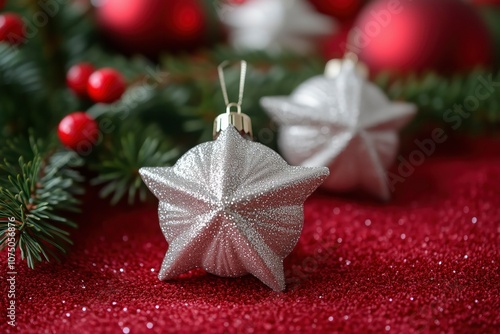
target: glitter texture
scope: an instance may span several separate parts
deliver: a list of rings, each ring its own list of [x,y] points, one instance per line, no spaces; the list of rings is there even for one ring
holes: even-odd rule
[[[90,187],[83,200],[84,205],[81,215],[77,217],[80,227],[72,233],[74,245],[60,263],[56,261],[42,264],[30,271],[18,256],[16,287],[17,327],[13,328],[0,320],[0,334],[39,334],[43,333],[78,334],[122,333],[126,326],[132,334],[196,333],[488,333],[497,333],[500,325],[500,154],[500,140],[468,139],[444,144],[402,184],[397,187],[391,202],[383,203],[355,198],[340,198],[318,190],[305,202],[303,231],[296,247],[284,262],[287,289],[281,293],[275,292],[250,275],[235,279],[221,278],[196,269],[175,280],[160,282],[156,276],[168,244],[158,227],[157,201],[128,207],[125,203],[111,207],[98,196],[96,189]],[[0,308],[7,310],[5,293],[0,299]],[[0,268],[1,280],[6,278],[6,265]],[[7,254],[3,251],[2,258],[5,264]],[[81,289],[83,279],[87,289]]]
[[[283,269],[283,260],[293,249],[299,238],[303,223],[303,203],[329,174],[328,168],[291,167],[275,152],[263,145],[245,139],[231,126],[222,132],[217,140],[199,145],[188,152],[172,167],[155,167],[141,168],[139,172],[147,186],[159,200],[159,218],[161,229],[170,245],[158,275],[161,280],[171,279],[193,268],[202,268],[210,273],[227,277],[236,277],[251,273],[273,289],[279,291],[284,290],[285,284]]]
[[[397,131],[410,121],[416,110],[413,104],[398,102],[390,102],[380,89],[357,74],[354,63],[345,61],[337,77],[316,76],[303,83],[288,97],[263,97],[260,103],[280,126],[279,146],[286,160],[293,165],[312,166],[329,166],[331,174],[322,186],[333,191],[348,191],[361,189],[386,201],[390,196],[390,190],[386,180],[387,169],[392,165],[397,154],[399,142]]]

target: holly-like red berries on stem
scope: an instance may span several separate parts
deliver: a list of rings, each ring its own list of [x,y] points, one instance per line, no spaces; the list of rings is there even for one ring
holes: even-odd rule
[[[125,78],[116,70],[111,68],[103,68],[96,71],[91,63],[82,62],[71,67],[66,74],[66,79],[67,85],[79,98],[90,98],[93,102],[100,103],[112,103],[120,99],[126,88]],[[80,154],[87,154],[96,143],[99,137],[99,128],[97,123],[89,114],[80,111],[69,114],[60,121],[58,128],[58,136],[61,143],[65,146],[76,151]]]
[[[25,42],[25,26],[20,16],[16,14],[12,13],[5,13],[0,15],[0,42],[6,42],[12,45],[19,45]],[[2,6],[1,0],[0,1],[0,9]]]
[[[122,96],[126,89],[125,80],[119,72],[111,68],[103,68],[92,73],[88,80],[87,91],[89,96],[94,102],[109,103],[115,102]]]
[[[110,68],[103,68],[96,71],[91,64],[83,62],[72,66],[67,73],[66,78],[68,87],[80,98],[90,98],[93,102],[100,103],[113,103],[120,99],[126,89],[126,83],[124,78],[121,73],[114,69]]]
[[[91,116],[84,112],[74,112],[64,117],[60,122],[58,128],[58,135],[59,139],[63,145],[81,154],[88,153],[89,151],[96,142],[99,136],[99,128],[97,123]]]
[[[80,63],[71,67],[68,71],[66,77],[66,81],[68,86],[78,97],[83,98],[87,98],[88,96],[87,90],[88,80],[91,75],[95,70],[95,69],[91,64],[87,63]]]

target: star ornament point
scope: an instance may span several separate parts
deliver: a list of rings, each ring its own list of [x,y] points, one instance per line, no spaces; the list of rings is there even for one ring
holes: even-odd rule
[[[342,192],[356,190],[363,190],[383,200],[390,199],[390,189],[387,178],[387,170],[394,162],[399,146],[398,131],[414,117],[417,108],[412,103],[391,102],[380,89],[362,77],[357,71],[354,63],[345,62],[336,77],[316,76],[303,83],[289,96],[265,97],[260,101],[263,107],[280,126],[280,132],[278,141],[282,154],[290,164],[305,166],[328,166],[331,173],[322,186],[333,191]]]
[[[219,276],[236,277],[250,273],[276,291],[285,290],[285,281],[283,269],[283,260],[293,249],[301,233],[303,222],[303,202],[325,180],[329,173],[327,168],[290,166],[275,152],[261,144],[244,139],[233,127],[229,127],[214,141],[201,144],[190,150],[172,167],[142,167],[139,172],[146,185],[159,200],[159,219],[161,229],[169,245],[158,276],[162,280],[168,280],[194,268],[202,268],[208,272]]]

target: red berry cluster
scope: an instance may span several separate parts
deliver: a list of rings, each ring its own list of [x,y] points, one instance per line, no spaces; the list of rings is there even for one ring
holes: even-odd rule
[[[111,103],[116,101],[121,98],[126,88],[125,79],[119,72],[111,68],[103,68],[96,71],[90,63],[80,63],[71,67],[67,73],[66,79],[68,87],[78,96],[81,98],[88,98],[97,103]]]
[[[66,78],[68,87],[80,98],[90,98],[93,102],[100,103],[112,103],[120,99],[126,88],[125,80],[121,73],[114,69],[110,68],[104,68],[96,70],[90,63],[80,63],[71,67],[67,73]],[[68,115],[59,123],[58,132],[58,136],[61,142],[67,147],[81,153],[87,152],[96,142],[99,136],[99,128],[97,123],[91,116],[84,112],[78,111]]]
[[[21,17],[14,13],[5,13],[0,15],[0,42],[4,42],[8,43],[12,45],[19,45],[25,42],[26,36],[25,25]],[[0,0],[0,11],[5,7],[6,0]]]

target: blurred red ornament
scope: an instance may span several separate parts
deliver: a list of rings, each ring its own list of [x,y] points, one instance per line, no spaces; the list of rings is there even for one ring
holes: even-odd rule
[[[500,0],[471,0],[470,2],[476,5],[500,5]]]
[[[117,101],[124,94],[126,87],[125,80],[119,72],[111,68],[104,68],[94,72],[88,79],[87,88],[88,95],[94,102],[109,103]]]
[[[419,72],[427,70],[434,70],[445,73],[470,70],[478,66],[487,66],[491,63],[493,54],[491,37],[484,23],[472,6],[461,1],[453,0],[421,0],[417,1],[407,0],[376,0],[364,8],[351,31],[348,44],[348,49],[358,54],[360,59],[367,64],[374,73],[383,70],[402,72]]]
[[[65,146],[76,151],[87,152],[97,141],[99,134],[98,124],[91,116],[84,112],[73,112],[62,119],[58,126],[58,136],[61,143]]]
[[[80,63],[71,67],[68,71],[66,77],[67,84],[70,89],[78,96],[82,98],[88,97],[87,88],[88,81],[90,76],[95,70],[91,64],[87,63]]]
[[[7,0],[0,0],[0,10],[2,10],[3,9],[5,5]]]
[[[199,46],[203,41],[206,25],[206,20],[203,9],[199,0],[104,0],[96,7],[97,19],[102,31],[107,38],[120,49],[128,53],[141,53],[154,56],[164,50],[178,50],[191,49]]]
[[[309,0],[309,2],[313,4],[318,11],[322,13],[336,18],[340,20],[352,20],[360,10],[366,1],[364,0]]]
[[[6,42],[12,45],[17,45],[22,44],[25,40],[25,26],[20,16],[16,14],[12,13],[6,13],[0,15],[0,42]]]
[[[324,57],[328,60],[338,58],[342,58],[346,52],[348,39],[350,31],[352,27],[352,23],[344,23],[337,32],[329,37],[325,38],[321,46],[322,53]]]

